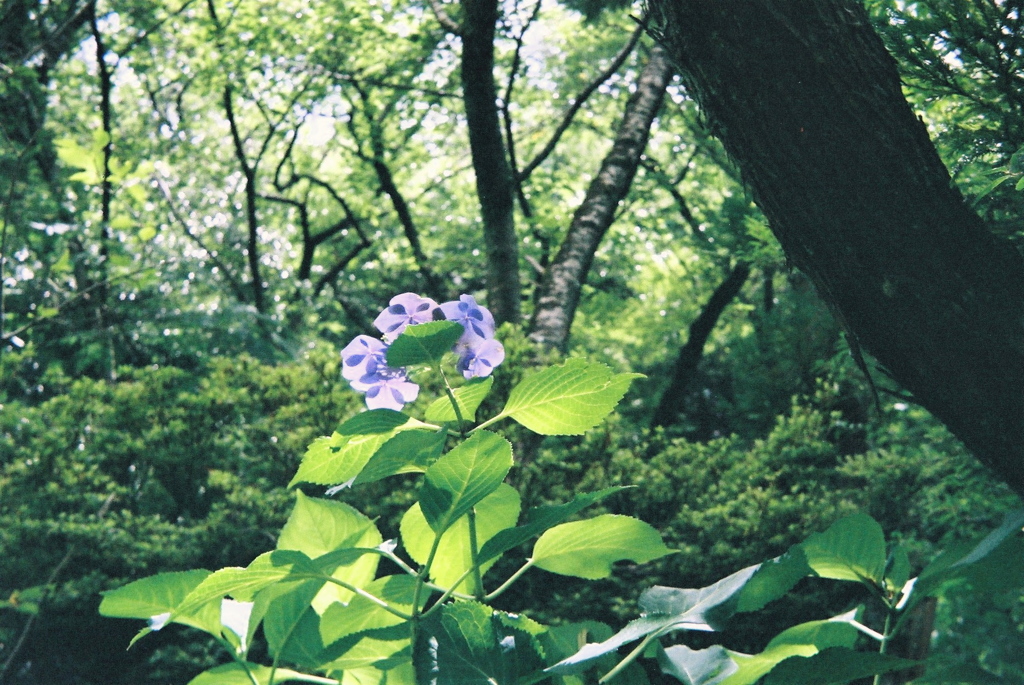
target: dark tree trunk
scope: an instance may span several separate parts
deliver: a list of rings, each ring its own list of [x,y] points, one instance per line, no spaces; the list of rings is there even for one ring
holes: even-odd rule
[[[462,39],[461,78],[477,192],[481,207],[487,262],[488,306],[498,322],[518,322],[520,314],[520,280],[518,270],[518,245],[514,224],[514,183],[502,136],[494,77],[494,38],[498,12],[498,0],[462,0],[464,19],[460,34]]]
[[[700,314],[690,325],[687,342],[681,347],[670,383],[664,391],[652,418],[652,426],[666,426],[675,422],[683,405],[683,394],[695,375],[709,336],[724,310],[740,291],[750,274],[750,265],[741,261],[733,269],[728,276],[715,290]]]
[[[949,427],[984,462],[1019,493],[1024,493],[1024,261],[1010,245],[998,242],[962,200],[927,135],[925,125],[914,115],[902,94],[896,66],[871,27],[863,6],[854,0],[648,0],[656,23],[690,93],[697,99],[710,126],[736,162],[791,261],[808,274],[858,344],[875,356],[888,374]]]
[[[611,150],[604,159],[581,204],[575,214],[557,255],[547,269],[538,294],[536,308],[530,327],[530,338],[546,346],[564,349],[567,345],[571,326],[580,298],[580,294],[599,244],[613,220],[620,201],[626,197],[647,143],[653,121],[661,106],[666,88],[671,77],[671,65],[663,48],[655,47],[627,104],[624,115]]]

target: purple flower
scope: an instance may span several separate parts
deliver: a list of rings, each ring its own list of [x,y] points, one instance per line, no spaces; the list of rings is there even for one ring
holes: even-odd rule
[[[468,343],[473,339],[486,340],[493,338],[495,329],[495,323],[492,315],[485,307],[479,306],[471,295],[461,295],[459,301],[447,302],[439,306],[447,319],[459,323],[465,328],[465,333],[459,342]]]
[[[437,303],[429,298],[422,297],[413,293],[402,293],[392,298],[387,309],[380,313],[374,322],[374,326],[383,333],[386,339],[393,340],[404,331],[406,326],[432,321],[434,317],[434,312],[438,307]]]
[[[359,335],[342,350],[342,376],[347,379],[354,390],[366,393],[366,404],[370,409],[385,408],[400,410],[404,404],[415,400],[418,395],[419,386],[409,381],[405,368],[388,367],[386,360],[387,345],[381,341],[366,335]]]
[[[417,384],[410,382],[402,370],[401,376],[387,378],[381,378],[366,391],[366,403],[369,409],[385,408],[400,411],[405,404],[413,401],[418,397],[419,388]]]
[[[504,348],[500,342],[492,338],[485,340],[477,340],[468,344],[460,343],[455,347],[460,356],[456,366],[457,370],[463,373],[465,378],[484,377],[489,376],[495,367],[503,361],[505,356]]]

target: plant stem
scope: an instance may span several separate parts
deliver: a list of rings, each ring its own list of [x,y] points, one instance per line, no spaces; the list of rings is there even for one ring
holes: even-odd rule
[[[471,569],[475,586],[474,595],[477,599],[483,601],[485,593],[480,568],[478,561],[479,549],[477,534],[476,517],[475,508],[471,508],[468,513],[468,519],[471,559]]]
[[[441,367],[439,362],[436,368],[444,382],[446,394],[452,406],[455,413],[460,432],[464,423],[464,418],[461,413],[460,407],[448,380],[446,375]]]
[[[657,637],[657,633],[651,633],[633,650],[618,664],[598,681],[599,685],[609,682],[616,677],[637,658],[640,656],[650,643]]]
[[[528,570],[534,565],[534,561],[532,559],[528,559],[524,565],[511,576],[500,586],[492,592],[484,597],[484,601],[489,602],[501,595],[505,591]]]
[[[879,654],[887,654],[889,641],[892,636],[890,632],[893,615],[893,608],[886,603],[886,616],[883,629],[882,638],[880,641]],[[873,685],[881,685],[882,681],[882,674],[876,674],[873,679]]]

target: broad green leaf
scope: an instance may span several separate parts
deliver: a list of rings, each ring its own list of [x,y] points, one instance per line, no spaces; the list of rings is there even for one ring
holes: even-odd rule
[[[424,472],[442,453],[447,437],[446,430],[429,432],[425,431],[412,430],[400,432],[382,445],[370,459],[354,481],[353,485],[377,481],[393,475],[414,472]]]
[[[777,635],[760,654],[752,655],[731,652],[731,658],[737,663],[737,669],[727,679],[720,681],[722,685],[752,685],[783,661],[794,656],[809,657],[824,649],[835,647],[853,648],[859,632],[848,622],[848,616],[844,615],[835,619],[809,622],[795,626]]]
[[[825,531],[811,536],[801,544],[807,563],[818,576],[832,579],[864,582],[869,580],[879,587],[883,585],[886,560],[886,549],[884,535],[880,525],[867,514],[856,514],[838,521]]]
[[[469,517],[465,514],[446,530],[441,539],[430,572],[432,581],[445,588],[451,587],[471,566],[472,560],[469,532]],[[520,514],[520,494],[511,486],[501,483],[496,490],[488,495],[475,506],[478,546],[483,546],[498,532],[514,524]],[[412,559],[421,565],[426,563],[435,534],[427,522],[417,504],[410,508],[403,517],[400,526],[403,544]],[[471,575],[458,587],[462,592],[473,593],[476,589]],[[481,558],[481,577],[497,560],[497,556],[486,559]]]
[[[272,672],[270,667],[252,663],[246,663],[245,667],[235,661],[207,670],[189,681],[188,685],[253,685],[250,672],[259,685],[269,685]],[[284,668],[278,668],[273,671],[274,685],[281,683],[304,679],[304,675],[295,671]]]
[[[785,659],[772,669],[764,681],[764,685],[790,685],[795,682],[804,685],[844,685],[858,679],[913,667],[917,662],[877,652],[860,652],[844,647],[829,647],[809,657],[795,656]]]
[[[220,600],[227,595],[239,601],[251,601],[257,592],[290,575],[294,571],[306,574],[317,574],[317,570],[307,555],[293,550],[277,550],[260,555],[247,568],[233,567],[223,568],[209,575],[191,591],[172,613],[171,620],[176,621],[179,616],[191,616],[211,603],[215,603],[218,610],[218,624]]]
[[[528,510],[522,525],[502,530],[480,547],[480,560],[485,561],[494,558],[524,543],[609,495],[623,489],[627,486],[613,486],[596,492],[579,494],[568,503],[535,507]]]
[[[362,636],[353,636],[343,639],[344,648],[340,656],[322,666],[322,669],[337,676],[340,671],[375,667],[380,670],[389,671],[395,668],[398,675],[402,673],[401,665],[410,663],[410,643],[408,629],[391,629],[375,630]],[[410,685],[414,681],[405,681]],[[403,681],[393,681],[399,684]]]
[[[411,423],[421,424],[403,413],[389,409],[373,409],[357,414],[339,425],[336,431],[342,435],[364,435],[385,434]]]
[[[887,589],[894,592],[900,591],[904,587],[910,576],[910,561],[906,551],[902,546],[897,546],[891,552],[886,564],[885,577],[885,581]]]
[[[984,585],[987,579],[1007,582],[1011,586],[1021,580],[1022,568],[1018,557],[1014,559],[1014,550],[1024,547],[1020,534],[1024,521],[1024,509],[1006,513],[1001,525],[975,545],[949,549],[931,562],[922,572],[919,577],[912,580],[905,592],[909,594],[910,606],[925,597],[937,594],[947,585],[970,577],[974,584]]]
[[[399,431],[422,427],[422,423],[399,412],[387,409],[377,409],[361,413],[343,423],[333,435],[316,439],[309,447],[289,487],[301,482],[325,485],[345,484],[355,479],[377,450]]]
[[[463,420],[468,421],[473,421],[478,408],[489,392],[493,384],[493,375],[485,378],[476,378],[469,381],[464,385],[452,391],[458,404]],[[446,396],[442,396],[430,404],[426,410],[425,417],[427,421],[439,423],[456,421],[457,417],[450,399]]]
[[[607,578],[611,573],[611,563],[628,559],[638,563],[644,563],[672,553],[663,543],[660,535],[654,528],[643,522],[631,517],[609,514],[586,520],[562,524],[546,531],[539,539],[534,547],[532,558],[535,566],[556,573],[590,579]]]
[[[645,637],[654,633],[660,634],[667,631],[672,624],[671,618],[663,616],[642,617],[629,622],[617,633],[599,643],[588,643],[584,645],[574,654],[545,669],[545,672],[562,675],[582,672],[592,667],[596,661],[615,651],[621,646]]]
[[[715,611],[721,606],[733,606],[737,604],[736,598],[759,569],[759,564],[741,570],[709,586],[699,589],[683,589],[658,586],[647,589],[641,596],[638,602],[643,616],[630,622],[619,632],[602,642],[586,644],[575,654],[561,661],[548,671],[558,673],[577,673],[590,667],[595,659],[601,658],[628,643],[650,635],[660,636],[676,630],[714,630],[717,622],[731,616],[731,611]]]
[[[150,630],[159,630],[188,595],[211,574],[205,570],[164,573],[138,580],[117,589],[105,592],[98,611],[102,615],[111,617],[144,619],[150,621]],[[199,607],[196,611],[176,616],[174,622],[198,628],[216,636],[220,634],[220,608],[217,603]]]
[[[442,533],[475,505],[499,486],[512,466],[512,449],[508,441],[492,433],[480,431],[442,457],[427,469],[419,495],[419,499],[423,514],[435,533]]]
[[[388,348],[386,354],[387,364],[392,367],[400,367],[423,364],[432,364],[438,362],[446,353],[450,352],[455,344],[464,333],[464,329],[460,324],[449,321],[436,321],[408,326]]]
[[[719,622],[729,617],[727,612],[721,612],[717,617],[712,610],[727,602],[740,592],[759,567],[755,565],[741,570],[707,587],[696,589],[677,588],[661,586],[654,586],[644,591],[639,598],[639,606],[642,616],[663,616],[670,621],[674,629],[680,628],[695,630],[719,630],[724,626]]]
[[[296,493],[296,504],[279,537],[278,550],[297,550],[314,559],[339,549],[376,547],[384,540],[372,521],[349,505],[339,502],[308,497],[300,491]],[[367,553],[347,564],[339,565],[332,576],[357,587],[367,584],[375,577],[379,556]],[[348,602],[352,596],[351,591],[330,582],[324,586],[312,604],[321,614],[332,602]]]
[[[732,658],[729,651],[718,645],[701,650],[693,650],[684,645],[675,645],[659,651],[658,660],[662,672],[674,676],[686,685],[717,685],[739,669],[736,663]]]
[[[487,425],[502,418],[510,417],[532,431],[545,435],[572,435],[581,434],[598,424],[611,412],[624,395],[633,379],[643,376],[639,374],[614,374],[606,365],[573,358],[560,365],[549,367],[526,377],[513,389],[505,406],[500,414],[482,425]]]
[[[373,629],[388,627],[404,623],[405,620],[362,595],[356,595],[347,606],[339,603],[331,605],[324,613],[320,623],[320,635],[324,644],[328,645],[347,636]],[[407,614],[411,612],[416,579],[407,575],[393,575],[377,579],[364,588],[368,593],[382,600],[395,609]],[[429,593],[423,592],[421,598],[421,606],[426,600]]]
[[[255,620],[262,619],[263,631],[270,654],[277,659],[307,668],[316,668],[323,660],[324,645],[320,638],[319,616],[311,604],[323,585],[323,581],[304,580],[295,582],[280,582],[266,589],[257,595],[253,612]]]
[[[756,611],[790,591],[800,579],[815,574],[807,564],[803,549],[800,545],[795,545],[785,555],[760,563],[754,573],[739,590],[735,596],[712,611],[712,616],[722,621],[729,616],[725,614]]]
[[[457,602],[445,605],[422,622],[414,650],[414,661],[418,685],[492,685],[498,683],[511,685],[536,674],[545,664],[536,638],[545,628],[526,618],[494,611],[487,606],[473,602]]]

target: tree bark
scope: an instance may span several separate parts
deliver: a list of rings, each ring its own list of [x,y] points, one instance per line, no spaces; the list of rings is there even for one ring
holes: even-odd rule
[[[951,183],[922,122],[913,114],[902,93],[896,66],[871,27],[863,6],[854,0],[649,0],[652,17],[690,92],[700,105],[709,125],[736,162],[791,261],[809,275],[857,343],[873,355],[890,376],[951,429],[974,454],[1020,494],[1024,489],[1024,258],[1008,244],[997,241]]]
[[[480,203],[487,259],[488,306],[498,322],[518,322],[520,315],[520,279],[518,269],[518,246],[514,222],[514,181],[502,137],[494,75],[494,40],[498,11],[498,0],[462,0],[464,19],[460,34],[462,39],[461,78],[477,192]]]
[[[724,310],[740,291],[750,274],[750,264],[741,261],[732,270],[724,281],[718,286],[697,318],[691,323],[686,343],[681,347],[675,366],[672,379],[662,395],[651,421],[651,426],[666,426],[675,422],[683,403],[683,394],[695,374],[709,336]]]
[[[638,80],[635,92],[631,95],[611,150],[605,158],[582,203],[575,214],[557,255],[546,271],[537,298],[537,304],[530,326],[530,339],[549,347],[565,349],[581,292],[598,246],[611,224],[619,204],[628,192],[647,143],[651,126],[661,106],[672,70],[667,54],[660,46],[656,46]]]

